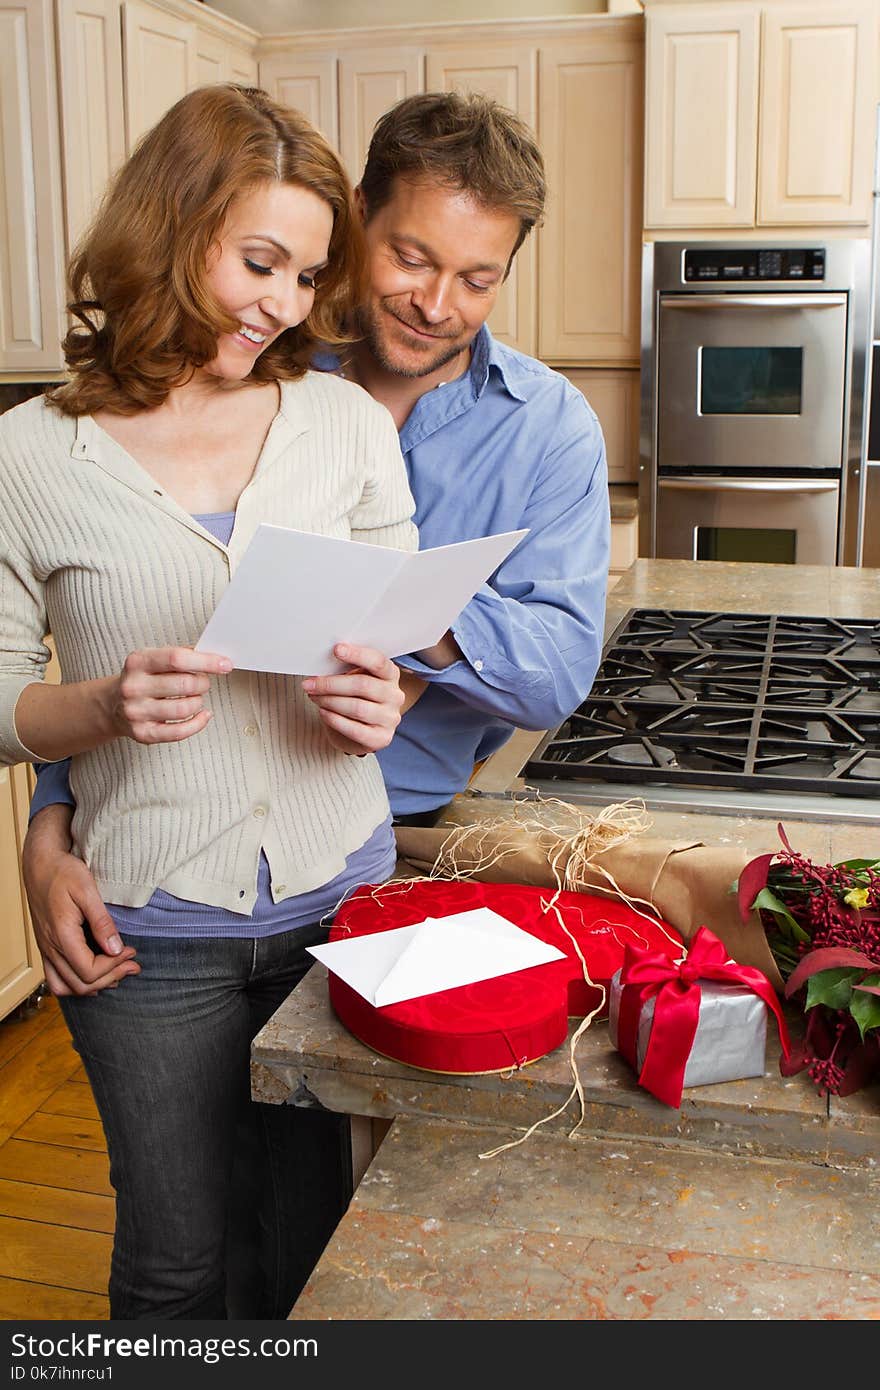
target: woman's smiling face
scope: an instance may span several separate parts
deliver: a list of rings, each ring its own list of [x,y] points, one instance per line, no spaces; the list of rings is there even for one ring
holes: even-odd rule
[[[314,192],[299,185],[268,182],[252,188],[232,204],[217,242],[209,256],[207,282],[220,305],[240,323],[237,331],[220,335],[216,357],[202,370],[231,383],[248,377],[258,356],[282,333],[304,321],[313,305],[317,274],[326,265],[334,215],[331,206]]]

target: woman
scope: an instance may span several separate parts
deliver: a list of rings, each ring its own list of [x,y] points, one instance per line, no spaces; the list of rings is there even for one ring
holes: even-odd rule
[[[249,1101],[249,1042],[309,967],[306,947],[326,938],[320,921],[352,884],[389,875],[395,849],[382,778],[372,752],[389,743],[404,699],[396,666],[374,649],[336,647],[345,674],[304,680],[230,669],[230,662],[192,649],[257,525],[264,520],[334,536],[414,549],[413,508],[392,417],[355,385],[305,369],[315,342],[342,342],[340,326],[357,300],[363,261],[350,187],[337,156],[306,120],[255,90],[223,85],[191,92],[164,116],[117,175],[71,267],[75,326],[64,341],[70,380],[0,419],[0,757],[5,763],[73,757],[74,839],[127,943],[109,989],[73,992],[71,964],[53,942],[40,941],[47,972],[91,1081],[107,1136],[118,1209],[109,1294],[112,1318],[285,1317],[348,1196],[344,1129],[336,1116]],[[44,685],[45,632],[53,633],[65,683]],[[290,594],[290,622],[301,604],[321,603],[318,594]]]

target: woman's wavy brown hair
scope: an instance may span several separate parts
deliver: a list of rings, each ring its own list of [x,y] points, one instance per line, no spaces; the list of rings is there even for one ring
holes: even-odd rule
[[[284,332],[257,358],[250,377],[256,381],[303,376],[316,344],[337,345],[351,340],[344,326],[364,293],[366,265],[362,230],[348,177],[337,154],[300,112],[278,104],[260,89],[227,84],[199,88],[180,99],[140,141],[129,159],[111,181],[95,218],[69,263],[70,312],[77,321],[62,343],[70,377],[48,397],[62,413],[78,416],[104,408],[126,415],[161,405],[170,391],[216,355],[219,335],[239,326],[217,302],[207,283],[208,252],[221,233],[230,205],[254,186],[268,181],[295,185],[313,191],[333,208],[328,266],[321,271],[313,306],[305,322]]]

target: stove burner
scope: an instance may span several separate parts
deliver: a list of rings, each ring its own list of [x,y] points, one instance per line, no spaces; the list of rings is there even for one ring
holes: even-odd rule
[[[522,772],[532,777],[745,789],[768,793],[791,790],[863,797],[880,797],[880,620],[646,610],[632,610],[609,638],[589,697],[556,732],[544,740]]]
[[[649,684],[640,688],[637,693],[640,699],[655,700],[664,700],[668,699],[689,700],[695,699],[697,694],[696,690],[680,684],[667,681]]]
[[[642,767],[677,767],[675,755],[670,749],[646,743],[630,744],[619,744],[608,751],[607,756],[610,762]]]

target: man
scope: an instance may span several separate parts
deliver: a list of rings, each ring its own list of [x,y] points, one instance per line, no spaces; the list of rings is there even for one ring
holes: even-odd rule
[[[475,764],[500,748],[516,727],[553,728],[582,700],[592,684],[601,651],[610,530],[605,453],[599,422],[579,391],[544,365],[494,341],[485,324],[517,250],[542,215],[545,191],[541,155],[526,125],[487,98],[424,94],[401,101],[377,123],[358,193],[368,247],[370,288],[359,322],[360,338],[342,358],[323,355],[314,365],[353,379],[390,410],[399,430],[423,548],[524,527],[529,533],[434,648],[398,663],[426,683],[420,698],[407,710],[389,747],[379,757],[397,823],[432,824],[466,784]],[[25,877],[40,947],[63,958],[67,985],[76,992],[94,992],[137,970],[133,948],[123,946],[86,867],[69,850],[70,791],[58,790],[59,764],[41,774],[24,852]],[[92,932],[94,951],[83,934],[83,918]]]

